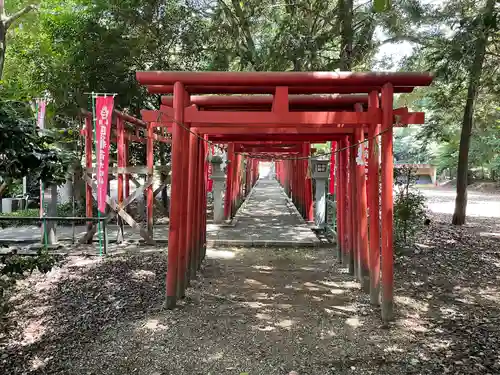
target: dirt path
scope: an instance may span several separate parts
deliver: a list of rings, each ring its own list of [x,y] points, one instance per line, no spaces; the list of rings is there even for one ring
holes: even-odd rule
[[[45,277],[34,277],[21,285],[17,308],[11,319],[19,322],[16,339],[4,344],[0,363],[8,374],[187,374],[287,374],[293,370],[301,374],[477,374],[498,373],[500,364],[498,356],[500,313],[496,271],[500,265],[500,259],[493,265],[494,254],[481,260],[481,254],[469,253],[468,268],[463,270],[462,251],[456,246],[439,253],[432,251],[398,260],[396,279],[398,317],[389,330],[380,327],[380,311],[370,308],[367,298],[342,268],[338,268],[330,250],[298,249],[241,249],[210,251],[207,265],[179,309],[169,312],[162,308],[166,259],[160,254],[108,258],[104,261],[74,257]]]
[[[11,338],[0,337],[0,373],[13,374],[71,374],[218,375],[247,373],[251,375],[285,375],[295,370],[299,375],[336,374],[500,374],[500,249],[499,220],[488,211],[470,218],[467,226],[457,228],[450,225],[450,214],[433,211],[431,225],[425,229],[414,252],[396,259],[395,287],[396,319],[389,329],[380,327],[380,310],[369,306],[368,298],[336,262],[333,249],[210,249],[203,271],[177,310],[163,310],[166,264],[165,254],[157,253],[99,258],[70,257],[46,276],[35,275],[20,283],[15,298],[16,307],[9,316],[9,323],[18,323]],[[433,194],[430,203],[444,203],[447,208],[454,203],[447,195]]]

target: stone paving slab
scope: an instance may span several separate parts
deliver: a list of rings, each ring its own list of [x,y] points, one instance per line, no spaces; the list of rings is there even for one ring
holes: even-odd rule
[[[258,181],[249,195],[238,211],[231,225],[226,224],[220,225],[207,223],[207,246],[252,246],[256,247],[277,246],[318,246],[321,242],[305,222],[284,192],[277,181],[263,179]],[[8,227],[0,231],[0,244],[26,244],[39,242],[41,237],[40,228],[36,226]],[[158,225],[154,227],[153,238],[160,244],[166,244],[168,240],[168,225]],[[73,239],[73,228],[66,226],[57,226],[57,236],[60,242],[67,242]],[[138,242],[142,240],[138,233],[125,225],[124,240],[128,242]],[[116,225],[109,225],[108,230],[108,238],[111,243],[117,239],[118,228]],[[79,240],[86,231],[86,227],[78,224],[75,228],[75,241]],[[99,241],[95,235],[94,242]]]

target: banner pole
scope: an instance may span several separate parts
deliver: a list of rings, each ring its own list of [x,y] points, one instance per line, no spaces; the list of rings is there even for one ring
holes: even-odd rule
[[[92,104],[93,124],[94,142],[95,146],[96,164],[96,185],[97,189],[96,194],[97,207],[98,225],[98,230],[99,252],[100,257],[103,255],[102,250],[101,223],[101,215],[99,207],[99,178],[98,173],[99,173],[98,169],[99,157],[97,141],[97,130],[96,111],[95,100],[96,102],[96,97],[94,93],[92,93],[91,98]]]

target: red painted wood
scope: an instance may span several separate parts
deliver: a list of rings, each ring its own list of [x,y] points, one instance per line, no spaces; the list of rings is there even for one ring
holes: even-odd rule
[[[283,127],[271,127],[254,129],[245,126],[235,127],[206,127],[200,128],[195,125],[192,129],[203,134],[214,135],[226,134],[255,136],[264,135],[301,135],[305,136],[319,134],[327,135],[336,134],[340,135],[343,134],[352,134],[354,130],[353,128],[342,128],[333,126],[323,127],[319,125],[312,127],[303,125]]]
[[[343,260],[344,242],[344,229],[343,220],[344,216],[343,214],[344,210],[343,210],[345,198],[343,196],[344,187],[343,185],[344,181],[343,176],[341,169],[343,168],[343,155],[342,151],[340,151],[343,147],[343,141],[339,141],[335,143],[336,160],[335,169],[335,185],[334,189],[336,201],[336,207],[337,239],[338,257],[341,262]]]
[[[342,162],[343,196],[343,217],[344,239],[343,241],[344,245],[344,265],[350,265],[350,261],[352,252],[351,242],[352,229],[352,225],[350,217],[350,211],[351,207],[350,198],[350,189],[351,191],[349,176],[349,152],[348,148],[350,143],[347,136],[344,136],[342,143],[344,149],[342,152]]]
[[[381,130],[383,133],[381,137],[381,150],[382,154],[381,165],[382,178],[381,195],[381,225],[382,231],[381,235],[382,259],[382,320],[387,321],[392,320],[393,316],[393,215],[393,133],[392,129],[393,107],[393,89],[391,84],[385,84],[382,90],[381,99],[381,105],[383,112],[383,120],[381,126]]]
[[[190,198],[188,193],[189,173],[189,166],[191,162],[189,150],[189,141],[190,135],[188,122],[184,121],[181,127],[182,143],[182,165],[181,188],[180,202],[182,202],[180,213],[181,221],[180,240],[179,242],[180,246],[178,276],[178,286],[177,284],[178,295],[183,299],[185,295],[186,279],[186,268],[188,253],[188,240],[191,235],[189,232],[189,222],[187,202],[188,202]],[[185,94],[185,103],[189,103],[189,96]]]
[[[153,218],[154,200],[153,185],[151,184],[146,190],[147,219],[147,226],[148,232],[151,236],[153,233]],[[147,133],[148,137],[146,147],[147,161],[147,165],[149,172],[151,176],[153,175],[154,161],[153,129],[152,123],[148,125]]]
[[[279,113],[262,111],[253,111],[249,112],[241,111],[200,111],[192,106],[185,109],[185,118],[186,122],[195,123],[197,127],[228,126],[233,127],[239,124],[252,128],[259,127],[267,127],[270,125],[279,126],[295,126],[299,125],[304,126],[309,125],[313,126],[336,125],[340,125],[344,128],[351,128],[372,123],[380,123],[382,114],[380,110],[373,109],[369,112],[327,111],[309,112],[308,111]],[[144,121],[153,122],[155,127],[171,127],[173,118],[173,109],[162,104],[160,111],[156,110],[142,110],[141,114]],[[407,113],[401,109],[400,115],[394,117],[394,122],[400,124],[399,126],[405,126],[405,124],[420,124],[424,122],[424,113],[420,112],[415,112]]]
[[[349,109],[356,103],[368,104],[368,95],[364,94],[340,95],[331,95],[327,96],[321,95],[288,95],[288,87],[276,87],[277,94],[273,95],[254,95],[232,96],[191,96],[191,102],[199,107],[224,107],[228,108],[243,107],[257,107],[272,108],[273,112],[275,111],[275,104],[282,108],[285,112],[288,111],[288,102],[291,107],[296,106],[309,106],[312,108],[330,106],[344,106]],[[173,96],[162,96],[161,100],[161,104],[171,107],[173,102]],[[276,103],[276,98],[280,98],[277,102]]]
[[[380,122],[381,118],[381,111],[363,112],[337,112],[333,111],[325,112],[285,112],[281,113],[271,112],[246,112],[224,111],[200,111],[192,106],[185,109],[185,121],[195,123],[197,127],[210,127],[216,125],[220,126],[227,125],[233,126],[242,123],[251,129],[260,126],[266,127],[271,124],[276,127],[279,125],[301,126],[306,125],[325,125],[342,124],[342,128],[351,125],[361,125]]]
[[[368,178],[369,233],[370,257],[370,296],[371,304],[375,305],[379,305],[380,281],[380,222],[379,213],[380,209],[379,204],[379,154],[378,137],[375,136],[380,133],[380,125],[373,125],[369,130],[369,139]],[[370,94],[370,100],[369,105],[375,107],[380,105],[377,91]]]
[[[314,210],[313,201],[314,203],[313,195],[312,180],[312,176],[308,176],[309,160],[307,159],[303,161],[306,175],[305,183],[306,185],[305,195],[306,203],[305,201],[306,211],[306,220],[310,222],[314,222]],[[310,157],[311,151],[311,143],[306,143],[304,156]]]
[[[349,151],[349,165],[350,195],[350,207],[351,233],[350,239],[351,249],[351,261],[349,265],[349,270],[350,274],[358,278],[358,264],[359,260],[358,233],[358,219],[357,214],[358,210],[357,201],[357,189],[355,175],[355,162],[356,154],[355,149],[351,148]],[[349,140],[349,144],[354,146],[354,140],[352,135]]]
[[[125,192],[125,197],[126,199],[129,195],[130,197],[130,174],[126,173],[125,176],[125,186],[124,184]],[[125,141],[124,154],[124,166],[128,166],[129,156],[129,148],[128,150],[129,143],[126,139]]]
[[[256,87],[252,86],[187,86],[186,90],[192,94],[274,94],[276,86],[260,86]],[[325,94],[342,93],[346,94],[355,93],[368,93],[374,90],[380,90],[379,86],[316,86],[308,85],[306,86],[295,86],[289,87],[289,94]],[[149,93],[160,94],[166,94],[173,93],[173,85],[148,85],[147,89]],[[413,87],[409,86],[395,86],[395,92],[400,93],[409,93],[413,91]]]
[[[196,209],[196,198],[198,194],[197,190],[198,174],[198,150],[199,146],[198,141],[198,137],[196,133],[189,133],[189,163],[187,171],[188,175],[187,196],[187,200],[184,204],[187,206],[186,225],[187,226],[186,231],[187,235],[186,242],[186,274],[189,285],[189,281],[192,258],[194,257],[197,235],[196,218],[199,214]]]
[[[232,177],[234,165],[234,144],[228,144],[227,153],[227,159],[229,162],[226,168],[226,192],[224,202],[224,216],[226,220],[230,219],[231,211],[232,181],[233,183]]]
[[[331,86],[336,84],[357,86],[358,85],[382,86],[388,82],[396,86],[429,86],[433,78],[430,73],[386,72],[353,73],[349,72],[218,72],[212,72],[208,71],[198,72],[170,71],[137,71],[136,76],[137,81],[143,85],[172,85],[178,81],[186,85],[227,86],[293,86],[322,85]]]
[[[182,196],[181,185],[183,170],[182,152],[183,154],[182,143],[183,129],[176,123],[174,123],[172,137],[173,141],[172,146],[172,154],[171,189],[170,214],[167,265],[167,287],[167,308],[174,308],[176,304],[177,296],[178,271],[180,247],[180,232],[182,228],[181,207],[184,202],[181,201]],[[184,121],[183,117],[184,113],[184,88],[181,82],[177,82],[174,88],[174,98],[175,120],[180,123]]]
[[[364,144],[359,144],[356,148],[356,164],[355,168],[356,176],[357,212],[357,221],[359,261],[359,276],[361,280],[361,285],[364,292],[368,293],[370,287],[369,280],[369,257],[368,234],[367,201],[364,152]],[[364,136],[361,129],[355,129],[354,140],[356,144],[364,141]]]
[[[335,171],[336,163],[336,158],[337,156],[335,152],[337,148],[337,142],[335,141],[331,141],[330,148],[330,162],[329,187],[328,191],[330,195],[335,193],[335,183],[336,175]]]

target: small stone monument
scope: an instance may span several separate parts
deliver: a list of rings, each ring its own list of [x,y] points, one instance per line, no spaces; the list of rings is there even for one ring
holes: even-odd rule
[[[315,203],[316,201],[315,210],[315,223],[318,228],[324,229],[326,226],[326,194],[327,184],[329,176],[328,169],[329,160],[325,159],[316,158],[311,160],[312,168],[312,173],[311,177],[315,180]]]
[[[212,174],[210,178],[213,180],[213,206],[214,223],[219,224],[224,223],[224,194],[225,174],[221,167],[223,162],[222,158],[219,156],[212,156],[209,161],[212,165]]]

